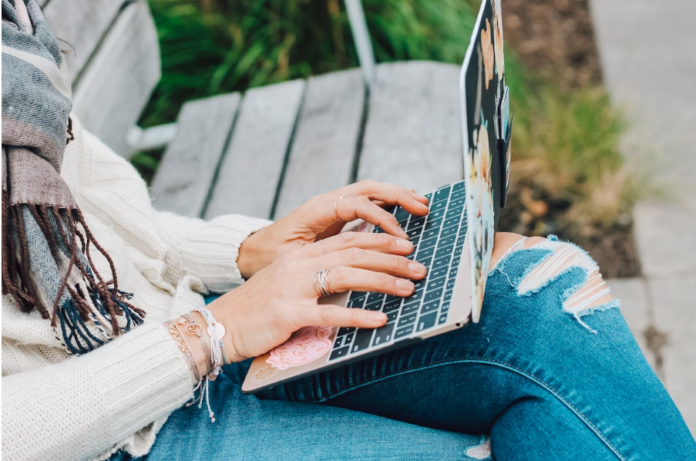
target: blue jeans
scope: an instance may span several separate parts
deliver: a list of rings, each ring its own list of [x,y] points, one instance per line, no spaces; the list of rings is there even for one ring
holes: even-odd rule
[[[160,432],[147,460],[193,459],[210,460],[243,459],[477,459],[520,460],[696,460],[696,444],[676,407],[645,359],[618,309],[607,306],[579,319],[562,310],[562,302],[585,281],[587,274],[577,267],[566,268],[536,290],[521,296],[517,289],[524,276],[549,256],[548,250],[530,249],[512,253],[489,275],[481,322],[403,349],[270,389],[257,395],[243,395],[239,390],[250,362],[231,364],[211,386],[210,401],[218,422],[211,424],[206,411],[193,406],[175,411]]]

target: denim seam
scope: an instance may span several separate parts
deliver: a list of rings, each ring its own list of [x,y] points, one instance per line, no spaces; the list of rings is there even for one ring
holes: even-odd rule
[[[453,360],[434,363],[426,366],[422,366],[394,373],[348,388],[329,397],[317,400],[311,400],[306,403],[322,403],[347,393],[369,385],[378,383],[387,379],[403,375],[444,365],[470,363],[486,364],[506,368],[523,376],[539,385],[550,393],[565,405],[595,433],[601,441],[607,445],[614,454],[622,461],[626,461],[619,451],[593,423],[578,409],[573,404],[562,397],[558,391],[554,389],[543,380],[527,372],[507,363],[493,360],[481,360],[465,359],[463,360]]]

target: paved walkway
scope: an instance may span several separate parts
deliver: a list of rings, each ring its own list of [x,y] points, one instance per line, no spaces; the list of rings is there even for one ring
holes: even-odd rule
[[[696,0],[590,0],[605,81],[614,102],[625,110],[632,123],[631,131],[625,137],[624,152],[632,164],[645,166],[672,197],[662,201],[646,201],[635,207],[636,238],[644,276],[636,279],[610,281],[615,293],[624,300],[625,316],[649,359],[678,405],[693,434],[696,435],[696,84],[696,29],[692,26],[696,18]],[[651,150],[653,154],[652,161],[644,156]]]

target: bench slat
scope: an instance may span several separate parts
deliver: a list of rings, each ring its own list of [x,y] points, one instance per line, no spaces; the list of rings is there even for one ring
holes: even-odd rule
[[[120,155],[129,154],[126,140],[128,131],[136,122],[152,91],[160,77],[159,52],[156,30],[146,2],[138,1],[125,8],[100,47],[97,54],[87,67],[76,86],[73,109],[84,126]]]
[[[442,185],[460,180],[463,176],[459,81],[459,67],[447,64],[415,61],[404,63],[382,64],[377,67],[376,79],[371,88],[369,110],[358,172],[358,179],[374,179],[414,188],[421,193],[427,193]]]
[[[309,79],[304,102],[279,197],[275,217],[280,218],[287,214],[313,196],[344,186],[350,182],[355,154],[362,121],[365,89],[360,69],[327,74]]]
[[[305,88],[305,81],[298,80],[261,88],[253,89],[245,93],[229,147],[223,158],[216,183],[205,216],[207,220],[225,214],[234,213],[263,218],[270,217],[278,185]]]
[[[69,73],[72,80],[85,65],[117,15],[124,2],[113,0],[51,0],[44,9],[44,13],[52,31],[56,37],[68,43],[74,50],[70,64]]]
[[[184,105],[178,118],[177,133],[174,139],[167,149],[156,173],[151,190],[155,208],[191,217],[200,217],[203,213],[212,183],[236,116],[241,99],[238,92],[194,101]]]

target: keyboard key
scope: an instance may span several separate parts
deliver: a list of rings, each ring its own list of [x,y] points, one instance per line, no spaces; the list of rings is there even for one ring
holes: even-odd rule
[[[433,313],[422,316],[419,318],[417,326],[417,331],[422,331],[429,328],[433,327],[435,324],[437,313],[433,311]]]
[[[457,183],[452,185],[452,193],[464,191],[465,189],[466,181],[461,181]]]
[[[432,212],[438,210],[446,208],[447,204],[447,202],[445,201],[442,201],[434,203],[430,206],[430,211]]]
[[[453,291],[451,290],[447,291],[446,290],[445,295],[443,301],[447,302],[450,301],[451,301]]]
[[[451,258],[451,254],[450,254],[435,260],[431,268],[431,270],[437,269],[440,268],[447,268],[449,265]]]
[[[440,316],[438,319],[438,324],[440,325],[444,324],[447,320],[448,313],[447,315],[446,311],[445,313],[440,314]]]
[[[344,347],[340,349],[333,350],[330,356],[329,360],[333,360],[347,356],[350,349],[350,347]]]
[[[419,250],[421,250],[429,248],[434,246],[437,242],[437,237],[433,237],[426,240],[423,240],[419,248]]]
[[[461,246],[460,246],[455,249],[454,254],[455,256],[459,256],[461,255],[463,251],[463,247]]]
[[[350,350],[352,354],[367,349],[370,345],[374,330],[370,329],[359,328],[355,340]]]
[[[424,196],[429,200],[430,203],[432,197],[432,193],[429,193]]]
[[[421,218],[413,219],[413,218],[409,221],[407,230],[410,230],[422,227],[427,219],[424,217],[419,217]]]
[[[375,333],[372,345],[375,346],[391,341],[393,331],[396,323],[390,323],[386,325],[375,330]]]
[[[429,280],[433,280],[443,276],[447,274],[447,268],[437,268],[439,269],[430,270],[429,273]]]
[[[412,324],[416,321],[417,313],[413,313],[405,316],[401,316],[398,323],[398,327],[402,327],[407,325]]]
[[[456,237],[455,235],[450,235],[448,236],[440,239],[438,243],[438,247],[440,248],[446,246],[454,244]]]
[[[419,249],[418,254],[417,252],[416,260],[420,262],[424,259],[432,257],[435,252],[435,247],[431,247],[429,248]]]
[[[457,226],[452,226],[445,229],[443,229],[440,237],[443,238],[450,236],[455,236],[455,235],[457,231]]]
[[[467,232],[467,227],[465,223],[464,225],[460,226],[458,234],[457,233],[458,237],[465,237]]]
[[[373,233],[385,233],[385,232],[381,227],[377,226],[376,225],[373,229]]]
[[[435,254],[435,258],[439,258],[447,255],[451,255],[454,249],[454,245],[449,245],[449,246],[438,248]]]
[[[333,347],[335,349],[339,348],[342,346],[345,336],[341,336],[336,338]]]
[[[424,291],[422,289],[421,291],[417,291],[415,292],[410,296],[404,299],[404,306],[415,302],[419,303],[423,296]]]
[[[424,258],[420,259],[416,259],[416,261],[422,264],[427,267],[430,267],[432,260],[432,258]]]
[[[396,310],[389,312],[387,315],[387,322],[393,322],[397,319],[399,312],[398,310]]]
[[[395,295],[386,295],[385,302],[385,304],[388,304],[398,300],[399,301],[401,301],[403,298],[399,296]]]
[[[366,305],[364,308],[364,310],[371,311],[380,311],[382,306],[382,302],[381,300],[374,303]]]
[[[446,286],[446,290],[451,290],[454,288],[455,282],[456,279],[452,278],[453,279],[449,279]]]
[[[441,278],[434,280],[428,282],[427,289],[429,290],[433,290],[438,288],[442,288],[445,284],[446,279],[445,277],[441,277]]]
[[[444,289],[435,289],[437,290],[428,291],[425,296],[424,298],[424,302],[429,302],[434,300],[438,300],[439,301],[442,296],[443,290]]]
[[[464,206],[465,202],[465,198],[460,198],[458,199],[451,199],[449,206],[450,209]]]
[[[445,216],[445,212],[444,208],[439,210],[431,211],[428,216],[428,220],[433,221],[444,218]],[[442,203],[447,203],[445,202],[439,202]]]
[[[415,248],[416,248],[419,242],[420,238],[418,237],[413,237],[409,239],[411,240],[410,241],[414,247]]]
[[[384,293],[374,292],[368,296],[367,300],[367,304],[371,304],[380,301],[382,301],[386,295]]]
[[[445,218],[457,218],[457,222],[459,222],[459,218],[460,218],[463,212],[464,208],[462,207],[459,207],[455,208],[449,208],[447,212]]]
[[[396,333],[394,336],[394,340],[404,339],[410,335],[413,331],[414,326],[412,324],[408,326],[397,329]]]
[[[453,259],[452,260],[452,267],[458,267],[460,263],[461,257],[462,256],[458,256]]]
[[[408,235],[409,239],[413,237],[419,237],[422,231],[421,227],[416,229],[413,229],[406,231],[407,235]]]
[[[426,283],[425,279],[421,279],[423,280],[413,281],[414,285],[414,292],[418,292],[422,291],[425,287]]]
[[[423,232],[422,237],[422,239],[429,239],[433,237],[437,237],[441,229],[437,228],[433,228],[435,229],[430,229]]]
[[[367,295],[367,292],[363,292],[353,291],[350,296],[350,300],[357,299]]]
[[[338,332],[337,335],[339,336],[354,332],[356,328],[354,327],[341,327]]]
[[[413,312],[417,312],[418,311],[419,303],[412,303],[404,306],[402,310],[401,309],[402,314],[409,314]],[[397,313],[396,311],[393,313]]]
[[[450,191],[450,186],[446,186],[436,191],[433,200],[433,202],[438,202],[444,200],[445,200],[449,197]]]
[[[459,223],[459,216],[454,216],[456,217],[451,217],[447,219],[443,222],[443,228],[446,228],[454,225],[458,225]]]
[[[386,303],[382,308],[382,312],[387,313],[389,313],[393,311],[397,311],[401,305],[401,298],[398,298],[400,299],[390,302]]]
[[[445,301],[444,303],[443,301],[440,311],[442,312],[446,312],[449,310],[451,302],[449,301]]]
[[[352,308],[362,308],[364,304],[365,300],[365,296],[360,298],[349,301],[347,307]]]
[[[462,247],[464,243],[465,239],[465,237],[458,237],[456,242],[456,246],[458,247]]]
[[[406,257],[406,259],[413,261],[415,258],[415,252],[412,252],[412,253],[404,257]]]
[[[441,226],[443,221],[442,220],[438,220],[432,221],[428,220],[425,225],[424,229],[422,230],[427,231],[433,229],[439,229]]]
[[[400,222],[408,219],[410,215],[405,209],[399,206],[394,214],[395,218]]]
[[[349,333],[349,334],[344,336],[345,340],[344,338],[343,344],[345,345],[349,345],[352,341],[355,335],[355,333]]]
[[[425,304],[421,307],[421,314],[437,311],[440,305],[440,300],[436,300]]]
[[[454,278],[455,278],[458,272],[458,266],[454,266],[450,269],[449,276],[449,277]]]

